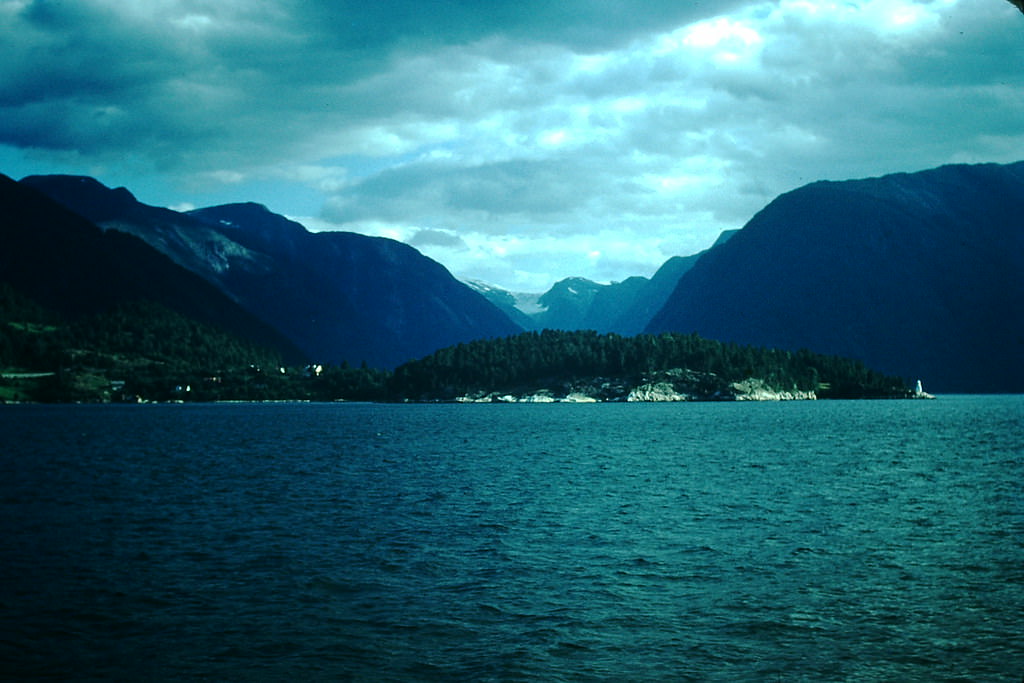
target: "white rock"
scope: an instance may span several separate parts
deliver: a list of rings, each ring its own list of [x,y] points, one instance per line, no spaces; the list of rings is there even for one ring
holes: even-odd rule
[[[683,401],[690,400],[688,396],[676,392],[672,384],[665,382],[656,382],[658,383],[640,385],[631,390],[626,399],[627,402],[668,402]]]
[[[578,392],[571,392],[561,402],[574,403],[596,403],[598,399]]]

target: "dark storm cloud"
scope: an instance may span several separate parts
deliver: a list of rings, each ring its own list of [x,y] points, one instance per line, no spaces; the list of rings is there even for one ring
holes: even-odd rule
[[[406,0],[402,2],[295,2],[290,5],[291,11],[307,25],[320,27],[319,36],[335,47],[356,52],[386,50],[397,47],[405,49],[468,43],[499,34],[517,42],[557,44],[581,52],[605,50],[620,46],[636,37],[654,31],[673,28],[694,20],[727,11],[742,4],[742,0],[714,0],[710,2],[680,2],[676,0],[650,0],[641,7],[629,0],[526,0],[487,2],[476,0],[434,1]]]
[[[424,73],[410,88],[373,93],[373,76],[390,70],[396,58],[410,59],[434,49],[503,36],[511,42],[558,45],[583,50],[608,48],[659,26],[673,26],[700,13],[687,3],[651,3],[638,13],[630,2],[297,2],[125,2],[36,0],[5,3],[2,16],[7,27],[0,38],[4,59],[0,67],[0,143],[90,154],[133,154],[165,167],[192,165],[198,170],[248,166],[302,152],[327,130],[410,111],[429,113],[448,106],[439,95],[462,84],[430,82],[439,73]],[[417,97],[416,89],[431,88],[430,97]],[[726,9],[737,2],[720,2],[714,6]]]
[[[531,214],[561,214],[574,209],[585,197],[576,183],[587,176],[575,164],[555,159],[538,160],[516,160],[472,166],[431,163],[415,164],[383,172],[358,185],[349,195],[347,203],[351,206],[347,216],[335,216],[340,220],[358,220],[369,215],[399,219],[406,208],[401,206],[370,208],[378,201],[389,197],[402,196],[409,200],[435,204],[446,210],[508,214],[527,211]],[[369,211],[361,216],[358,211]]]
[[[574,274],[614,279],[613,272],[647,262],[649,273],[666,257],[705,248],[722,229],[738,227],[775,195],[815,179],[875,175],[960,161],[1011,161],[1024,149],[1024,19],[1010,4],[996,0],[853,0],[841,3],[739,0],[704,3],[609,0],[312,2],[305,0],[0,0],[0,158],[18,160],[27,172],[86,172],[117,185],[164,187],[168,204],[255,200],[331,227],[399,237],[464,261],[464,266],[536,281]]]

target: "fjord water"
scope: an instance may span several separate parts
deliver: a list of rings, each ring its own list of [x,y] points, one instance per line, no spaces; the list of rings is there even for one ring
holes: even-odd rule
[[[272,404],[104,406],[8,406],[0,408],[0,678],[155,680],[398,680],[1021,681],[1024,667],[1024,396],[950,396],[931,401],[672,404],[440,405]]]

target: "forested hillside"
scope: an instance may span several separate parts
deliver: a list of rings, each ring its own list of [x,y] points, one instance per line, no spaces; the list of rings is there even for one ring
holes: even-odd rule
[[[106,231],[32,188],[0,175],[0,281],[30,300],[70,321],[108,311],[120,305],[140,301],[152,302],[262,347],[272,348],[290,362],[296,363],[307,358],[282,335],[246,311],[212,284],[177,264],[136,237],[114,230]]]
[[[499,339],[473,342],[450,347],[397,368],[391,383],[391,394],[418,399],[447,399],[482,391],[522,393],[539,390],[558,390],[571,383],[603,378],[618,386],[630,386],[644,381],[645,376],[678,369],[700,373],[698,391],[709,397],[725,391],[729,383],[758,378],[774,389],[812,391],[824,398],[906,395],[906,381],[869,370],[859,362],[802,351],[787,352],[712,341],[695,335],[669,334],[628,337],[585,331],[568,332],[547,330]]]
[[[43,308],[9,286],[0,284],[0,400],[57,402],[140,401],[283,400],[382,399],[388,372],[366,368],[330,367],[285,367],[280,355],[154,303],[140,301],[123,304],[107,312],[71,319]]]

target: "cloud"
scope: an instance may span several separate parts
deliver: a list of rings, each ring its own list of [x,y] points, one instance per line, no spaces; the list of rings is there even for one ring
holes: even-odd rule
[[[703,3],[566,0],[475,3],[188,0],[77,0],[0,0],[0,144],[4,159],[20,159],[28,172],[103,172],[107,184],[149,188],[167,204],[257,200],[287,214],[315,216],[316,225],[405,238],[454,270],[530,282],[575,275],[612,280],[656,268],[668,256],[702,250],[723,230],[739,227],[777,194],[820,178],[845,178],[924,168],[954,161],[1010,161],[1019,158],[1024,129],[1024,43],[1019,39],[1024,20],[1010,3],[957,0],[733,1]]]
[[[465,250],[469,247],[462,238],[455,234],[449,231],[426,229],[419,229],[407,240],[410,245],[420,248],[427,247],[438,247],[448,249]]]

